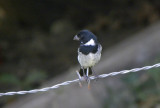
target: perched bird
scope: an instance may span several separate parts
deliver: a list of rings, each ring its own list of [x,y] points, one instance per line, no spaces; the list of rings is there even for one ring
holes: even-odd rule
[[[88,82],[88,88],[90,88],[90,82],[89,75],[91,75],[93,73],[95,76],[95,73],[93,69],[93,67],[94,67],[96,63],[98,63],[101,57],[101,55],[102,47],[100,43],[99,45],[97,38],[93,33],[88,30],[81,30],[74,38],[74,40],[76,40],[80,41],[80,45],[78,49],[78,62],[79,62],[81,67],[79,72],[76,73],[78,74],[80,81],[82,77]]]

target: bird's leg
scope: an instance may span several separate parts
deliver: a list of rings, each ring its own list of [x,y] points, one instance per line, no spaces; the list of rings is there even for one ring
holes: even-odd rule
[[[92,66],[91,69],[95,78],[96,78],[97,80],[98,76],[95,72]]]
[[[87,79],[84,68],[82,67],[83,72],[83,76],[85,80]]]
[[[89,68],[87,68],[86,76],[88,77],[89,75]]]
[[[87,68],[86,76],[87,76],[86,80],[88,84],[88,89],[90,89],[90,83],[89,72],[89,68]]]
[[[79,79],[79,86],[82,87],[81,80],[82,78],[78,71],[76,71]]]

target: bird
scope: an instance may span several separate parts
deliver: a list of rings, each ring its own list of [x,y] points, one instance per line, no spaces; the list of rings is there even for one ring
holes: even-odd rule
[[[74,37],[73,40],[76,40],[80,42],[80,45],[78,49],[78,61],[80,65],[80,70],[77,72],[79,79],[80,82],[82,80],[82,76],[88,83],[88,88],[90,88],[90,80],[89,75],[90,75],[94,74],[96,77],[95,71],[94,73],[93,67],[100,61],[101,57],[102,47],[100,43],[98,41],[96,35],[94,35],[91,31],[87,30],[83,30],[79,31]],[[81,83],[79,83],[80,85],[81,87]]]

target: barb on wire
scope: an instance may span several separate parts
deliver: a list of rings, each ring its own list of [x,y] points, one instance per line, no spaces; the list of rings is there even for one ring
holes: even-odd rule
[[[40,89],[36,89],[27,91],[22,91],[12,92],[0,93],[0,96],[4,96],[15,95],[19,95],[33,93],[42,92],[47,91],[53,89],[59,88],[61,86],[68,85],[74,82],[78,82],[80,80],[78,79],[74,79],[76,80],[66,81],[64,82],[59,84],[53,85],[53,86]],[[152,68],[155,68],[160,67],[160,63],[156,63],[158,64],[155,64],[151,66],[145,66],[140,68],[136,68],[129,70],[124,70],[117,72],[112,72],[108,74],[102,74],[98,76],[98,78],[103,78],[110,76],[116,76],[114,75],[124,74],[132,72],[137,72],[143,70],[148,70]],[[90,79],[92,80],[97,78],[97,77],[93,76],[91,76]]]

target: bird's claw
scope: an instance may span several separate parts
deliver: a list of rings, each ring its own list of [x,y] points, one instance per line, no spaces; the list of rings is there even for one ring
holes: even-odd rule
[[[90,89],[90,79],[87,75],[86,80],[88,84],[88,89]]]
[[[82,78],[78,71],[76,71],[79,79],[79,86],[82,87],[82,86],[81,82]]]
[[[88,84],[88,89],[90,89],[90,78],[88,74],[88,71],[86,75],[84,74],[83,78],[77,70],[76,73],[77,73],[79,80],[79,86],[82,87],[82,83],[81,83],[84,79]]]

